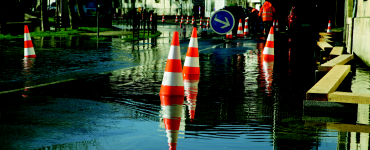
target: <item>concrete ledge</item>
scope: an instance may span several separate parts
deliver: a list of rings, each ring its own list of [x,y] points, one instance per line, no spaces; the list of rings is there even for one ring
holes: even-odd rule
[[[319,41],[322,42],[334,42],[326,38],[319,38]]]
[[[349,54],[345,54],[338,56],[325,63],[320,66],[319,65],[318,71],[329,71],[336,65],[343,65],[347,63],[351,60],[353,59],[353,55]]]
[[[325,36],[332,35],[326,32],[319,32],[319,35],[324,36]]]
[[[305,122],[305,126],[312,126],[329,129],[340,131],[349,132],[355,132],[370,133],[370,125],[365,125],[351,124],[337,123],[327,122],[329,123],[321,122],[313,122],[307,121],[309,122]]]
[[[331,102],[349,103],[362,104],[370,104],[370,94],[355,93],[345,92],[335,92],[328,94],[328,101]]]
[[[334,47],[330,53],[329,55],[329,59],[332,59],[340,55],[342,55],[343,51],[343,47]]]
[[[333,46],[332,46],[326,42],[317,42],[317,45],[322,49],[324,50],[331,49],[329,50],[333,49]]]
[[[350,65],[335,65],[327,74],[314,85],[311,89],[307,91],[306,95],[306,99],[308,100],[327,101],[328,101],[328,94],[333,92],[338,88],[342,81],[343,81],[350,71]]]

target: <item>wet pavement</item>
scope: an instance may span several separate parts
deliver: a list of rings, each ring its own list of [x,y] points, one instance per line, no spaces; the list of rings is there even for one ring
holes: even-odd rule
[[[0,71],[2,75],[0,79],[0,104],[0,149],[148,149],[168,149],[169,136],[166,131],[163,119],[167,112],[162,110],[159,94],[173,32],[177,30],[182,34],[182,29],[169,25],[158,29],[163,33],[158,39],[150,39],[136,43],[122,41],[119,36],[98,42],[80,37],[58,38],[32,38],[37,57],[33,59],[23,59],[23,40],[0,41],[0,52],[2,56]],[[329,129],[308,125],[304,115],[302,106],[306,91],[314,85],[314,68],[312,64],[312,56],[308,51],[316,45],[302,45],[308,41],[294,36],[290,39],[284,34],[276,34],[275,39],[275,62],[263,62],[261,56],[265,41],[264,37],[256,37],[245,39],[236,39],[225,42],[221,36],[199,37],[198,41],[200,65],[200,80],[192,83],[191,88],[184,91],[193,96],[184,97],[184,104],[179,110],[181,117],[177,145],[177,149],[345,149],[356,143],[366,149],[366,138],[368,143],[369,133],[351,132]],[[352,82],[352,92],[369,93],[369,68],[358,62],[355,76]],[[180,38],[181,55],[183,65],[188,46],[191,28],[189,26],[185,38]],[[358,118],[366,118],[356,122],[342,122],[349,124],[369,124],[369,112],[368,105],[362,108]],[[329,116],[329,114],[322,114],[318,119]],[[342,116],[345,121],[347,116]]]

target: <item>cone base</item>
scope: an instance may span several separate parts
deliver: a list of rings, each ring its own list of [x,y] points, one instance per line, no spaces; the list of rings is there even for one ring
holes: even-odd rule
[[[238,39],[239,38],[243,38],[245,36],[242,34],[237,34]]]
[[[231,35],[226,35],[226,39],[232,39],[234,37]]]
[[[27,55],[23,57],[32,58],[36,58],[36,55]]]

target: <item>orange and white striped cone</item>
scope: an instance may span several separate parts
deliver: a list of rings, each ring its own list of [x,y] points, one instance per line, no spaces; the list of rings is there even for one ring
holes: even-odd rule
[[[194,75],[188,74],[190,75],[186,75],[185,74],[186,78],[184,78],[184,86],[186,99],[188,103],[188,107],[190,119],[194,119],[195,115],[196,104],[197,100],[198,91],[199,75],[193,74]]]
[[[177,14],[176,17],[175,21],[177,24],[178,21]]]
[[[266,44],[263,51],[263,57],[264,61],[271,62],[269,61],[274,61],[274,31],[273,27],[271,27],[269,33],[268,37],[267,38]]]
[[[152,22],[152,13],[150,16],[150,22]]]
[[[194,16],[192,16],[192,23],[190,24],[194,24]]]
[[[200,24],[198,25],[202,26],[202,17],[200,17]]]
[[[179,38],[179,34],[176,30],[172,39],[172,40],[170,49],[164,74],[160,91],[160,95],[178,95],[183,96],[184,94],[184,90],[182,72],[180,49]]]
[[[248,22],[248,16],[245,20],[244,32],[244,36],[245,36],[249,35],[249,31]]]
[[[166,131],[166,135],[168,139],[169,150],[176,150],[179,132],[181,122],[182,112],[183,106],[184,96],[160,96],[161,100],[161,111]]]
[[[327,33],[329,34],[333,33],[331,31],[331,24],[330,19],[328,23]]]
[[[208,16],[206,27],[209,28],[209,18]]]
[[[276,32],[279,32],[278,20],[276,20],[276,24],[275,29]]]
[[[244,37],[243,32],[242,22],[240,18],[239,21],[237,33],[237,37],[240,38]]]
[[[233,38],[232,31],[230,31],[226,33],[226,39],[232,39]]]
[[[200,74],[199,61],[198,43],[197,36],[197,29],[198,28],[194,27],[193,28],[190,40],[189,45],[184,63],[183,71],[184,77],[185,78],[187,78],[186,75],[193,74]]]
[[[185,23],[183,21],[183,14],[181,17],[181,23]]]
[[[24,29],[24,57],[35,58],[36,56],[34,48],[32,42],[29,31],[27,24],[26,26],[25,24]]]
[[[116,18],[116,14],[114,12],[113,17],[115,20]]]
[[[186,24],[189,24],[189,16],[187,16],[187,19]]]
[[[162,22],[165,22],[165,18],[163,13],[162,20]]]

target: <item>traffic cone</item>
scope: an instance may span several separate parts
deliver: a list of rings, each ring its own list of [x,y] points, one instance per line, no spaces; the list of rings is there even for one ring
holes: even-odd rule
[[[200,17],[200,26],[202,26],[202,17]]]
[[[243,32],[242,22],[240,18],[239,21],[237,33],[237,37],[244,37]]]
[[[273,25],[271,26],[275,29],[273,30],[276,31],[275,28],[276,27],[275,24],[275,20],[273,20]]]
[[[209,28],[209,18],[208,16],[206,27]]]
[[[28,28],[28,27],[26,24],[24,27],[24,57],[35,58],[36,56],[32,42]]]
[[[150,22],[152,22],[152,13],[150,16]]]
[[[189,16],[187,16],[187,19],[186,24],[189,24]]]
[[[141,21],[143,21],[144,20],[144,16],[142,12],[142,17]],[[123,17],[122,16],[122,18],[123,18]]]
[[[249,31],[248,22],[248,16],[245,20],[244,32],[244,36],[245,36],[249,35]]]
[[[116,14],[114,12],[113,17],[115,20],[116,18]]]
[[[226,33],[226,39],[232,39],[233,38],[232,31],[230,31]]]
[[[177,14],[176,17],[175,21],[177,24],[178,21]]]
[[[207,34],[206,24],[204,22],[202,32],[202,36],[206,36]]]
[[[162,22],[165,22],[165,18],[163,13],[162,20]]]
[[[329,34],[333,33],[331,31],[331,23],[329,19],[329,21],[327,31],[328,35]]]
[[[181,17],[181,23],[185,23],[183,21],[183,14]]]
[[[160,91],[160,95],[171,95],[169,96],[175,95],[179,96],[180,95],[184,96],[184,90],[182,72],[180,49],[179,40],[179,34],[176,30],[172,39],[170,50],[168,57],[164,75],[163,78],[161,87]]]
[[[279,32],[278,20],[276,20],[276,22],[275,31]]]
[[[263,57],[264,61],[270,62],[268,61],[274,61],[274,30],[272,26],[270,29],[270,30],[266,43],[265,48],[264,46]]]
[[[190,24],[194,24],[194,16],[192,16],[192,23]]]
[[[189,74],[200,74],[199,61],[198,45],[197,34],[197,29],[198,28],[194,27],[193,28],[190,40],[189,45],[186,56],[183,69],[184,78],[186,78],[186,75]]]

